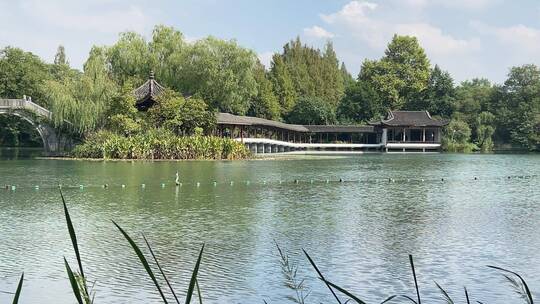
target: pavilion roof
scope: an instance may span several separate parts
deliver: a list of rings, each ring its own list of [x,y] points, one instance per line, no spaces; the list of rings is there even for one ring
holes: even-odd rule
[[[334,125],[303,125],[291,124],[255,117],[234,115],[227,113],[217,113],[217,123],[223,125],[253,126],[268,127],[281,129],[290,131],[308,133],[346,133],[369,132],[374,132],[374,126],[356,126]]]
[[[157,97],[165,91],[165,87],[159,84],[154,78],[154,73],[152,72],[148,80],[143,84],[134,90],[133,93],[136,99],[137,104],[142,103],[148,100],[152,100],[155,101]]]
[[[387,126],[422,127],[440,127],[444,126],[448,124],[448,120],[441,120],[433,119],[428,111],[389,111],[386,118],[374,122],[370,122],[371,125]]]

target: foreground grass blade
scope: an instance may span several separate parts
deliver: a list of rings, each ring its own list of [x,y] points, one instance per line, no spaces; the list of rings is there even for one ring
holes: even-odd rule
[[[309,255],[304,249],[302,249],[308,260],[313,267],[316,271],[319,276],[319,278],[323,280],[328,288],[331,292],[339,304],[342,304],[340,300],[329,284],[327,282],[325,278],[320,271],[313,260]]]
[[[470,301],[468,292],[466,287],[464,287],[464,290],[466,298],[467,304],[470,304]]]
[[[324,281],[332,287],[349,297],[359,304],[367,304],[351,293],[344,289],[328,281]]]
[[[193,293],[196,283],[198,271],[200,266],[205,245],[206,244],[203,244],[200,251],[195,267],[193,271],[188,290],[186,297],[186,299],[185,304],[190,304],[190,303]]]
[[[421,300],[419,290],[416,274],[414,265],[413,256],[411,255],[409,255],[410,264],[411,266],[414,279],[415,287],[417,295],[417,300],[418,300],[417,304],[421,304]]]
[[[160,272],[169,288],[177,303],[180,304],[180,303],[173,288],[161,267],[147,239],[143,233],[143,238],[155,262]]]
[[[401,295],[401,297],[405,298],[412,302],[413,303],[418,304],[414,299],[406,295]]]
[[[454,304],[454,302],[450,297],[448,293],[436,282],[435,283],[436,285],[440,291],[442,293],[447,304]]]
[[[83,302],[80,289],[74,274],[69,265],[67,261],[64,256],[64,261],[66,269],[70,282],[71,286],[78,303],[81,304],[83,304]]]
[[[157,281],[155,276],[151,269],[149,264],[144,255],[140,249],[129,235],[117,224],[113,221],[113,223],[120,231],[129,243],[134,250],[139,259],[143,265],[143,266],[152,280],[158,291],[164,303],[167,304],[168,302],[158,282]]]
[[[196,285],[197,291],[199,302],[199,304],[200,304],[204,303],[202,301],[202,296],[199,286],[198,280],[196,280]]]
[[[520,281],[524,290],[524,294],[521,295],[527,300],[529,304],[534,304],[533,300],[532,295],[528,286],[524,279],[517,273],[500,267],[487,265],[487,267],[494,269],[511,274],[516,276]]]
[[[383,304],[388,302],[392,300],[398,296],[395,295],[393,295],[389,297],[379,304]]]
[[[17,287],[14,298],[12,303],[15,304],[17,304],[18,303],[22,288],[22,286],[24,279],[24,273],[22,273],[22,274]]]
[[[61,199],[62,199],[65,216],[69,233],[73,246],[77,260],[79,268],[79,272],[84,279],[84,273],[82,265],[82,261],[80,255],[76,234],[69,213],[66,203],[65,199],[61,190],[60,191]]]

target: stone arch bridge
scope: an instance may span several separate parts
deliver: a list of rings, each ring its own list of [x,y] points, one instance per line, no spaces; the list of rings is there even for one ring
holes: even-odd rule
[[[52,120],[52,112],[38,105],[25,96],[23,99],[0,99],[0,114],[17,116],[31,124],[37,131],[42,139],[45,153],[55,155],[67,151],[72,147],[73,143],[71,139],[57,131],[49,122]]]

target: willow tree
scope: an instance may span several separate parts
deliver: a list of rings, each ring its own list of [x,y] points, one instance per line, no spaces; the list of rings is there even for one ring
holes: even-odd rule
[[[80,76],[76,78],[68,78],[61,81],[48,81],[46,85],[47,89],[47,95],[53,114],[53,121],[56,126],[61,127],[66,127],[75,133],[82,134],[92,131],[104,125],[105,119],[105,113],[107,112],[110,100],[118,93],[117,85],[111,79],[107,70],[105,49],[97,47],[92,47],[89,58],[84,65],[84,73]]]

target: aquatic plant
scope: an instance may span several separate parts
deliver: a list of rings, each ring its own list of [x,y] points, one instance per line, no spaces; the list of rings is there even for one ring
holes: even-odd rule
[[[116,159],[243,159],[248,157],[250,153],[244,145],[237,141],[230,139],[211,136],[178,136],[170,131],[163,129],[150,129],[145,132],[130,136],[125,136],[107,131],[99,131],[87,137],[84,143],[76,147],[72,153],[73,156],[81,158]]]

